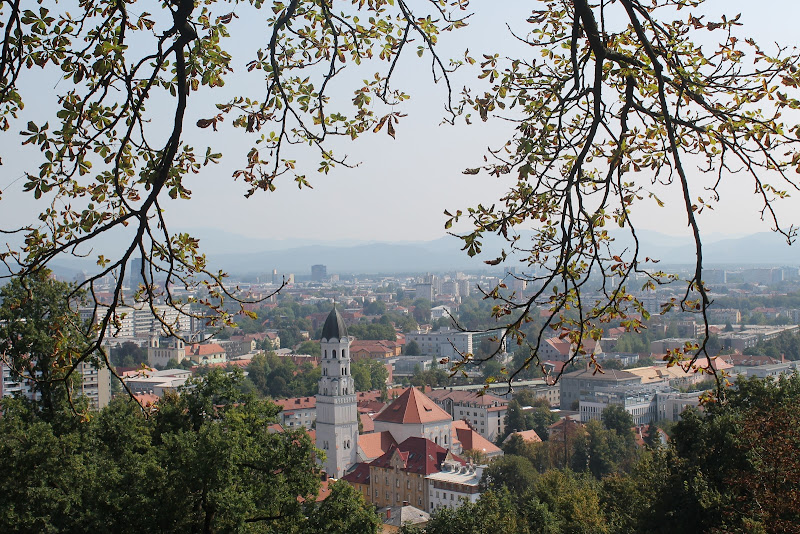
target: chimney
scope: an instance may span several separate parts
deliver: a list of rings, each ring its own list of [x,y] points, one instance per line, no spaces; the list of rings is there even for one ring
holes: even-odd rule
[[[402,504],[405,508],[405,506],[409,506],[409,501],[402,501]]]
[[[386,518],[387,520],[391,519],[391,508],[387,508],[386,513]]]

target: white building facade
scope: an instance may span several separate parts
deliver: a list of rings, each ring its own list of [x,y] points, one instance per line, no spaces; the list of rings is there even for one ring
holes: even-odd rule
[[[334,307],[328,316],[323,327],[320,343],[322,359],[320,364],[322,375],[319,381],[318,392],[316,399],[316,446],[325,452],[326,458],[323,466],[329,477],[341,478],[357,460],[358,442],[358,425],[357,400],[354,381],[350,373],[350,358],[349,349],[351,340],[348,336],[343,318]]]

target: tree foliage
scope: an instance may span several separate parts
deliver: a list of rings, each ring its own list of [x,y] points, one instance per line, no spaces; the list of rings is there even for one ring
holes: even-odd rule
[[[663,304],[705,316],[711,300],[703,280],[702,235],[698,215],[718,202],[720,188],[734,172],[746,175],[772,228],[792,242],[797,230],[779,222],[773,203],[797,189],[799,126],[785,119],[797,107],[798,55],[779,47],[774,54],[740,33],[738,15],[711,19],[695,14],[703,0],[622,0],[592,4],[585,0],[542,0],[524,21],[511,21],[513,34],[528,52],[509,56],[501,51],[446,60],[437,52],[447,33],[467,25],[470,14],[467,1],[354,0],[340,4],[302,0],[269,3],[173,0],[147,12],[131,3],[107,0],[30,6],[16,0],[0,3],[0,133],[36,151],[24,176],[24,190],[42,203],[37,222],[1,231],[21,233],[25,245],[0,251],[0,257],[14,277],[31,277],[64,255],[93,256],[99,269],[79,285],[93,296],[99,279],[114,276],[111,302],[95,301],[100,330],[84,332],[91,341],[78,360],[88,360],[118,323],[117,306],[125,301],[124,284],[139,286],[134,299],[152,304],[158,300],[220,324],[232,324],[231,312],[251,313],[225,304],[244,297],[224,283],[225,273],[212,271],[195,238],[171,231],[164,211],[173,202],[192,198],[189,177],[212,169],[224,155],[212,146],[194,147],[190,137],[239,136],[249,149],[232,176],[246,185],[246,196],[275,190],[283,182],[310,187],[300,146],[312,151],[319,173],[347,163],[331,141],[381,131],[394,137],[408,93],[395,86],[395,66],[411,49],[429,61],[433,78],[445,84],[445,120],[510,120],[517,126],[510,140],[498,139],[484,162],[463,172],[513,177],[513,184],[500,200],[446,213],[445,227],[460,234],[467,254],[480,254],[486,236],[497,233],[508,245],[489,265],[518,258],[536,274],[518,276],[531,287],[523,298],[501,285],[483,290],[492,301],[492,317],[507,323],[507,340],[527,348],[529,356],[508,378],[538,361],[543,334],[549,327],[575,346],[575,356],[585,356],[584,343],[601,338],[603,325],[613,320],[636,332],[648,315],[631,285],[634,274],[646,277],[645,291],[667,283],[679,284],[681,296]],[[634,208],[660,206],[661,189],[678,191],[684,218],[695,240],[696,265],[687,280],[657,269],[640,252]],[[53,113],[25,121],[22,110],[38,77],[58,74]],[[241,18],[264,28],[264,44],[239,47],[235,44]],[[461,65],[477,78],[456,98],[452,91],[451,72]],[[110,234],[123,246],[120,253],[95,250],[99,237]],[[246,66],[242,85],[223,91],[237,61]],[[705,354],[706,339],[693,349],[671,353],[673,360]],[[429,302],[414,301],[415,320],[429,321]],[[541,310],[547,312],[543,327],[532,334],[525,327]],[[350,98],[339,98],[333,88],[346,83]],[[634,246],[616,245],[620,232],[628,234]],[[585,292],[592,278],[601,280],[600,292]],[[177,286],[190,291],[185,299],[172,292]],[[533,231],[532,240],[522,239],[522,229]],[[131,259],[142,258],[132,273]]]
[[[0,423],[0,524],[3,532],[318,532],[318,524],[340,525],[333,532],[377,532],[378,518],[349,487],[333,486],[330,499],[317,506],[315,499],[321,483],[314,445],[304,431],[269,433],[268,426],[276,421],[277,406],[240,393],[241,373],[227,374],[217,370],[194,382],[180,394],[167,395],[148,417],[132,399],[119,397],[95,417],[84,421],[63,409],[48,420],[41,418],[30,402],[20,399],[3,399]]]
[[[76,292],[73,286],[53,279],[49,270],[43,269],[24,279],[16,278],[0,289],[0,357],[11,373],[22,381],[31,384],[34,393],[42,401],[39,405],[45,412],[52,414],[65,402],[71,401],[71,392],[79,378],[76,369],[76,363],[84,358],[85,339],[82,334],[83,330],[77,308],[83,293]],[[102,362],[94,355],[89,361],[98,367]]]
[[[351,374],[354,378],[356,390],[361,391],[380,390],[386,388],[386,381],[388,378],[388,371],[384,363],[378,360],[366,359],[351,362]]]

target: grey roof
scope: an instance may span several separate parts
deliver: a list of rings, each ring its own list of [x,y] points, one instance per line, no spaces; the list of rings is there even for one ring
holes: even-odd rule
[[[329,340],[334,338],[341,339],[347,337],[347,329],[344,320],[338,310],[334,308],[327,317],[322,330],[321,339],[325,339]]]
[[[399,527],[408,524],[416,524],[427,523],[430,519],[430,514],[422,510],[410,505],[405,505],[401,506],[395,506],[382,508],[378,511],[382,518],[384,524]]]

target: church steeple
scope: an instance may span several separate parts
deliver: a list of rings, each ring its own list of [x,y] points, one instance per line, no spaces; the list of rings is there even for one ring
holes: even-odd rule
[[[350,374],[350,357],[349,350],[350,342],[344,320],[339,312],[334,308],[328,316],[323,327],[320,343],[322,356],[321,367],[322,376],[319,381],[317,400],[316,440],[318,448],[323,450],[326,455],[324,467],[329,476],[339,479],[356,461],[358,430],[356,399],[354,381]]]

